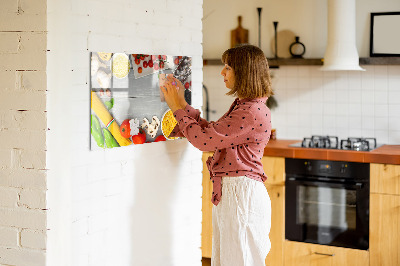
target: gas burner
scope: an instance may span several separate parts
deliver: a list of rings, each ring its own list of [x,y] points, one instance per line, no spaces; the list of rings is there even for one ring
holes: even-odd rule
[[[342,139],[341,142],[340,148],[346,150],[366,151],[369,151],[378,147],[377,146],[376,138],[349,138],[347,139]]]
[[[320,136],[314,135],[310,138],[304,138],[301,144],[301,147],[312,148],[323,148],[334,149],[338,149],[339,142],[338,141],[338,137],[334,136]]]
[[[298,142],[288,146],[295,147],[311,148],[332,149],[350,150],[359,151],[370,151],[377,148],[382,145],[377,145],[376,138],[364,138],[350,137],[346,139],[342,139],[339,144],[338,137],[334,136],[322,136],[314,135],[310,138],[304,138],[302,142]]]

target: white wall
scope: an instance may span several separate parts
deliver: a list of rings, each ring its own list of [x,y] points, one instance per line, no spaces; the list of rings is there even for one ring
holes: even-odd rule
[[[46,172],[46,79],[46,0],[37,0],[33,6],[29,1],[0,1],[0,8],[0,265],[44,265],[46,257]]]
[[[290,43],[295,41],[286,40],[286,36],[298,35],[306,47],[306,52],[304,56],[308,58],[320,58],[324,56],[327,38],[327,0],[283,0],[279,1],[269,0],[256,0],[250,1],[232,0],[204,0],[203,36],[204,42],[204,58],[220,58],[221,54],[230,46],[230,31],[237,27],[237,16],[242,15],[242,26],[249,30],[249,44],[258,45],[258,7],[262,7],[261,18],[261,47],[267,57],[273,56],[274,30],[273,21],[279,21],[277,30],[286,32],[279,41],[289,44],[285,50],[289,48]],[[377,12],[400,11],[400,2],[397,0],[384,0],[380,1],[370,0],[356,0],[356,39],[357,47],[360,57],[369,57],[370,12]],[[282,48],[278,44],[278,54]]]
[[[134,0],[103,1],[73,0],[69,1],[49,0],[48,5],[48,83],[48,165],[48,192],[47,196],[49,212],[48,225],[48,244],[47,265],[201,265],[201,188],[202,174],[201,153],[183,140],[124,147],[101,151],[89,151],[90,129],[89,64],[89,52],[94,51],[186,55],[193,56],[193,105],[199,107],[202,103],[201,95],[202,73],[202,0],[168,0],[146,1]]]
[[[274,77],[272,82],[278,104],[278,108],[272,110],[271,116],[273,128],[277,128],[277,137],[281,139],[300,139],[314,135],[328,135],[337,136],[341,139],[349,137],[376,137],[378,142],[382,144],[400,144],[400,66],[381,66],[365,65],[366,72],[343,71],[335,72],[324,72],[319,70],[319,66],[282,66],[278,69],[272,69],[271,72]],[[217,112],[210,114],[210,120],[217,120],[229,107],[233,99],[225,95],[227,90],[224,86],[221,76],[217,75],[220,71],[222,66],[205,66],[204,71],[204,82],[210,92],[210,109]]]
[[[389,66],[367,65],[364,72],[341,71],[337,72],[321,72],[318,66],[282,66],[271,71],[273,75],[273,87],[279,107],[272,112],[273,127],[277,129],[277,137],[283,139],[300,139],[314,135],[336,135],[340,138],[355,137],[376,137],[380,144],[400,144],[400,138],[400,66]],[[326,1],[274,1],[250,2],[235,1],[230,3],[233,7],[231,12],[227,7],[227,1],[211,1],[205,0],[204,7],[203,30],[204,34],[204,58],[219,58],[223,51],[230,47],[229,31],[236,27],[236,16],[243,15],[243,27],[250,29],[250,43],[257,45],[258,17],[256,7],[263,6],[263,28],[268,30],[263,31],[262,49],[268,57],[272,55],[269,39],[273,37],[272,20],[279,21],[278,29],[290,29],[300,36],[307,48],[306,57],[323,57],[326,43]],[[361,57],[369,57],[369,12],[400,11],[400,2],[391,0],[379,1],[365,1],[357,0],[357,46]],[[210,120],[216,120],[227,110],[233,99],[225,96],[226,90],[220,73],[222,66],[205,66],[203,70],[204,76],[204,83],[207,87],[210,95],[210,109],[217,112],[210,114]]]
[[[382,144],[400,144],[400,66],[367,66],[365,72],[342,71],[338,72],[320,72],[317,67],[283,67],[275,71],[275,80],[276,98],[280,106],[272,112],[272,119],[273,127],[277,128],[277,133],[279,138],[297,139],[313,135],[332,135],[340,138],[355,137],[376,137],[378,142]]]

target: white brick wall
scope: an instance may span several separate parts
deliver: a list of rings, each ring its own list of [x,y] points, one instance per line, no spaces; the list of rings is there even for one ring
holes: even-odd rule
[[[16,228],[9,228],[1,227],[0,230],[0,247],[12,247],[17,248],[19,244],[19,230]]]
[[[17,207],[18,202],[19,198],[18,191],[19,193],[19,189],[10,187],[0,187],[0,207],[13,208]]]
[[[48,120],[46,167],[48,171],[48,191],[47,195],[48,221],[47,264],[60,266],[81,265],[201,265],[201,182],[202,178],[201,153],[182,140],[123,147],[111,150],[89,151],[90,132],[89,63],[89,51],[98,51],[185,55],[193,56],[193,104],[201,107],[202,61],[202,0],[161,0],[153,1],[129,0],[105,1],[73,0],[67,1],[53,0],[48,2],[48,29],[47,78],[48,96],[47,100]],[[30,202],[37,206],[41,202]]]
[[[21,232],[21,246],[24,247],[34,249],[42,249],[42,250],[46,249],[46,231],[34,230],[23,229]]]
[[[0,139],[0,265],[200,265],[201,177],[201,153],[190,146],[185,140],[136,146],[98,152],[89,152],[89,104],[88,81],[89,51],[126,51],[150,53],[181,54],[193,56],[193,104],[201,107],[202,59],[202,1],[164,0],[146,2],[121,0],[112,2],[96,1],[44,1],[26,2],[7,0],[1,2],[0,43]]]
[[[33,4],[29,2],[5,0],[0,5],[0,95],[0,242],[0,265],[45,265],[46,217],[46,132],[47,128],[46,117],[46,15],[46,0],[37,1]]]

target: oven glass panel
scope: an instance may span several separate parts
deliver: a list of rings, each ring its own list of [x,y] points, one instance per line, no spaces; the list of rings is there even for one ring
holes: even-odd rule
[[[297,222],[299,224],[305,224],[309,226],[317,226],[321,228],[335,228],[341,230],[356,229],[356,191],[342,188],[317,187],[311,186],[298,186],[297,197],[298,209]]]

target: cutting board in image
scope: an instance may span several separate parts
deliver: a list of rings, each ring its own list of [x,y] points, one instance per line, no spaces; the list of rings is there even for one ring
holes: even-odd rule
[[[249,31],[241,26],[242,17],[240,16],[238,16],[238,27],[235,29],[231,31],[231,49],[239,44],[248,43],[249,37]]]

